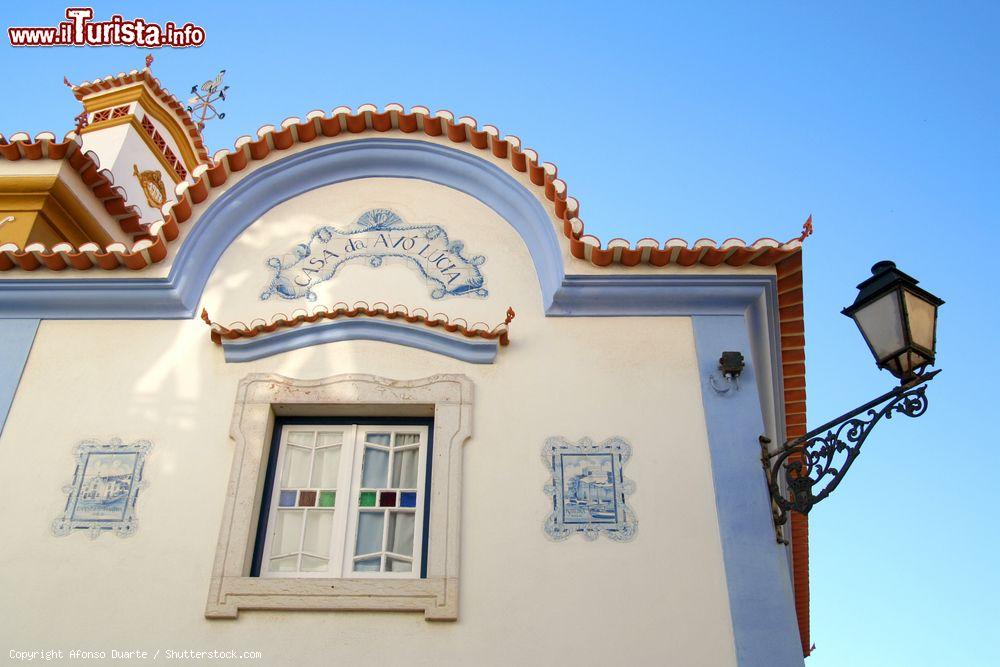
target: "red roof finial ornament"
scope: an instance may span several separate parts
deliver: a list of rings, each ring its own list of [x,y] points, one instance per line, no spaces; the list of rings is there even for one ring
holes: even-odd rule
[[[154,60],[154,58],[152,54],[147,54],[145,58],[145,65],[147,69],[150,68]]]
[[[509,325],[515,316],[515,312],[512,307],[508,307],[506,314],[506,318],[504,324]]]
[[[68,87],[72,88],[74,87],[72,83],[70,82],[66,76],[64,76],[64,78],[63,83]]]
[[[801,234],[797,241],[804,241],[807,237],[811,236],[813,232],[813,227],[812,216],[811,213],[803,225]]]
[[[85,110],[73,118],[76,122],[75,128],[77,133],[79,134],[81,130],[89,124],[88,117],[88,112]]]

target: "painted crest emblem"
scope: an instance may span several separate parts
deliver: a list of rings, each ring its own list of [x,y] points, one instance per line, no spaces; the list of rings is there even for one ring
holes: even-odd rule
[[[483,255],[466,256],[462,241],[451,241],[443,227],[436,225],[414,225],[406,223],[391,209],[377,208],[365,212],[351,225],[343,229],[325,225],[314,230],[307,242],[296,245],[287,255],[270,257],[265,264],[275,272],[273,278],[261,295],[262,301],[276,295],[284,299],[317,299],[313,287],[334,277],[339,269],[348,262],[363,262],[374,268],[381,267],[386,260],[404,262],[419,272],[432,287],[431,296],[435,299],[451,296],[473,296],[486,297],[485,279],[480,269],[486,259]]]
[[[138,166],[134,164],[134,174],[140,184],[149,206],[155,209],[161,208],[166,201],[166,190],[163,181],[162,173],[157,170],[153,170],[139,171]]]
[[[637,517],[625,499],[635,491],[635,483],[624,476],[623,469],[631,456],[631,445],[623,439],[616,436],[596,445],[589,437],[572,444],[560,436],[546,439],[541,458],[551,474],[551,478],[544,488],[551,501],[551,511],[544,523],[544,530],[553,540],[562,540],[578,532],[590,541],[602,534],[615,541],[629,541],[635,537],[637,530]]]

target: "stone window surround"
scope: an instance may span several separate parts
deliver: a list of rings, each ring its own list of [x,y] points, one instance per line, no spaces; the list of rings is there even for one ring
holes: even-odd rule
[[[423,611],[427,620],[458,620],[458,589],[462,446],[471,435],[473,382],[463,374],[441,374],[415,380],[394,380],[366,374],[344,374],[316,380],[299,380],[274,374],[256,373],[243,377],[238,388],[230,432],[236,445],[205,613],[206,618],[236,618],[240,609],[289,610],[314,610]],[[269,447],[276,416],[391,416],[395,417],[434,416],[426,579],[295,578],[262,578],[249,576]]]

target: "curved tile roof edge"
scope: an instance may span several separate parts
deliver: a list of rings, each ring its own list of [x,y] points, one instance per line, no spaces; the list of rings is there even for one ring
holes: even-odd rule
[[[377,302],[371,305],[363,301],[357,301],[352,306],[340,301],[329,308],[321,305],[311,313],[301,309],[292,312],[291,317],[280,312],[268,322],[261,319],[255,319],[248,324],[241,322],[234,322],[227,327],[211,320],[207,310],[202,309],[201,318],[211,329],[211,338],[214,343],[221,345],[223,340],[231,340],[243,338],[253,338],[259,335],[272,333],[280,329],[293,328],[305,323],[314,323],[321,320],[334,320],[342,317],[351,318],[362,316],[392,320],[401,319],[409,323],[421,323],[431,328],[441,328],[450,333],[459,333],[468,338],[482,338],[488,340],[497,340],[501,346],[509,345],[509,326],[515,315],[514,310],[508,306],[505,321],[491,328],[486,323],[478,322],[471,325],[463,318],[452,319],[441,313],[431,314],[423,308],[410,309],[400,303],[391,308],[384,302]]]
[[[97,261],[94,248],[64,249],[59,252],[49,251],[61,257],[22,261],[16,256],[4,258],[6,248],[0,250],[0,269],[44,265],[49,268],[116,268],[123,265],[137,270],[167,257],[167,244],[179,236],[179,225],[192,217],[194,207],[208,197],[209,191],[224,186],[231,174],[239,172],[279,151],[323,137],[395,130],[435,137],[444,136],[455,143],[469,143],[472,147],[509,161],[514,170],[525,174],[551,204],[553,213],[561,222],[573,256],[601,267],[617,264],[625,266],[674,264],[678,266],[770,266],[798,252],[812,229],[811,216],[804,225],[800,236],[783,243],[771,238],[762,238],[750,244],[732,237],[720,244],[710,239],[700,239],[691,246],[681,239],[670,239],[662,244],[650,237],[633,244],[623,239],[614,239],[605,246],[596,236],[586,234],[579,212],[579,201],[569,196],[567,184],[558,178],[555,164],[539,162],[537,151],[521,147],[520,139],[513,135],[501,137],[499,130],[489,125],[479,127],[475,119],[467,116],[457,119],[448,111],[431,112],[425,107],[413,107],[407,112],[400,104],[390,104],[381,110],[367,103],[354,110],[340,106],[328,114],[322,111],[309,111],[304,120],[293,116],[276,127],[268,124],[259,129],[256,137],[244,136],[237,139],[232,150],[217,151],[212,162],[198,166],[191,174],[194,182],[182,182],[175,187],[176,200],[163,207],[163,220],[150,223],[146,233],[132,249],[118,248],[102,261]]]
[[[145,228],[141,225],[138,208],[128,204],[126,190],[115,185],[113,173],[101,167],[99,158],[93,151],[84,151],[80,137],[71,131],[62,141],[56,140],[55,135],[49,132],[38,133],[33,141],[28,133],[18,132],[8,137],[0,133],[0,159],[9,161],[28,160],[41,160],[66,161],[78,175],[110,217],[116,220],[123,232],[134,235],[140,234],[145,238]],[[29,244],[24,250],[10,243],[0,245],[0,270],[12,268],[9,255],[16,254],[20,256],[17,265],[30,270],[43,265],[49,268],[61,268],[59,260],[52,260],[62,253],[76,251],[69,243],[56,244],[51,250],[41,244]],[[124,244],[116,243],[103,250],[124,250]],[[83,245],[92,246],[95,251],[103,251],[96,243]],[[48,257],[48,261],[43,261],[42,256]]]

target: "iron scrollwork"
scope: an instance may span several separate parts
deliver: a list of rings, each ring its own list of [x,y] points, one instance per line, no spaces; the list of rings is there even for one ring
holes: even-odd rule
[[[787,522],[789,510],[807,515],[814,505],[826,498],[836,489],[859,454],[863,444],[873,429],[883,418],[890,419],[897,414],[913,418],[923,415],[927,409],[926,384],[940,371],[934,371],[925,374],[814,430],[772,452],[767,448],[771,440],[761,435],[762,460],[771,497],[778,540],[785,543],[779,529]]]

